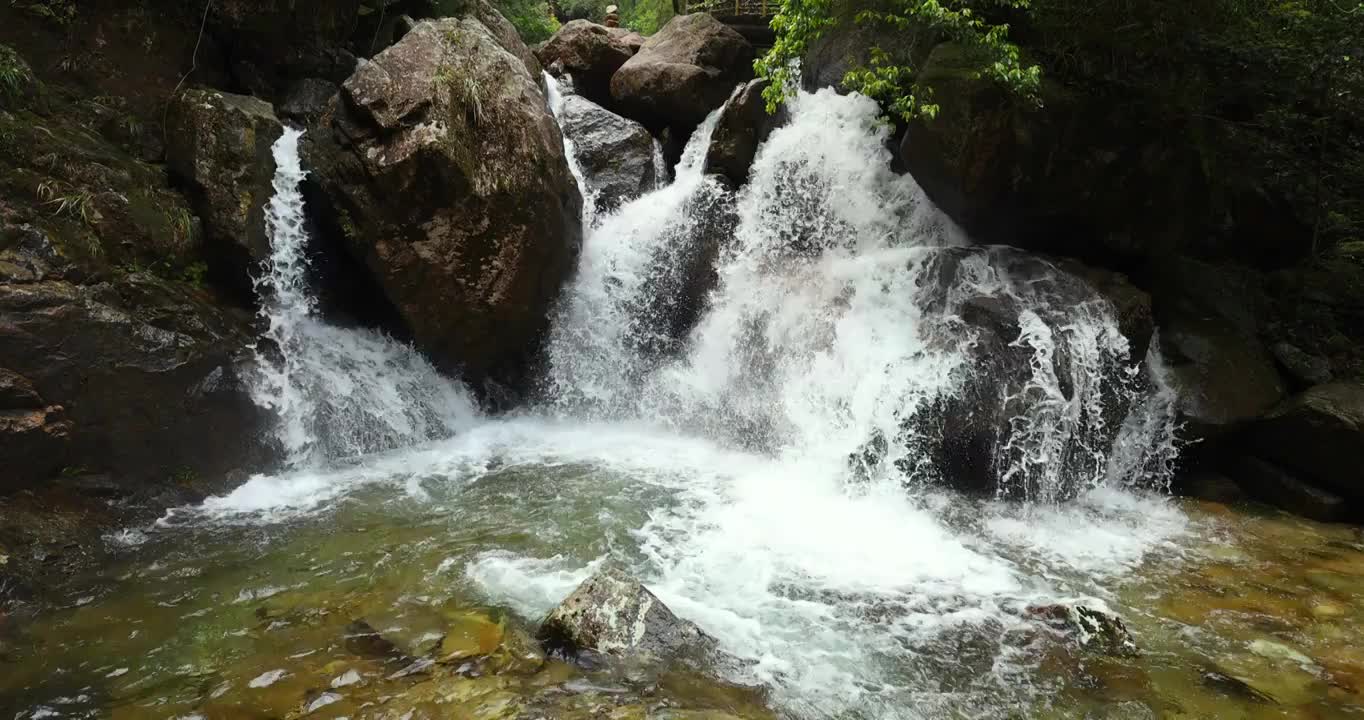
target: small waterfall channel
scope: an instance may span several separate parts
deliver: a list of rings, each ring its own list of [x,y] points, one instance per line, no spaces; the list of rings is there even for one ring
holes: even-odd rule
[[[521,675],[365,657],[373,630],[408,661],[456,638],[531,626],[593,572],[609,563],[635,574],[678,614],[703,626],[736,661],[723,679],[757,688],[781,718],[875,720],[956,717],[1155,717],[1178,706],[1191,715],[1250,717],[1270,706],[1209,684],[1208,677],[1269,678],[1331,717],[1325,676],[1278,650],[1252,617],[1315,617],[1307,606],[1279,607],[1345,562],[1344,535],[1259,518],[1237,526],[1164,493],[1180,443],[1159,356],[1134,357],[1109,301],[1055,263],[1007,248],[977,246],[929,202],[913,178],[893,173],[875,102],[825,91],[795,97],[788,121],[760,147],[747,184],[734,191],[703,172],[717,114],[698,127],[667,184],[607,212],[585,215],[581,262],[554,311],[538,393],[530,405],[499,417],[481,412],[459,380],[442,377],[414,350],[372,331],[338,326],[319,315],[310,285],[297,131],[276,143],[277,178],[268,216],[273,251],[258,285],[265,324],[251,389],[274,415],[288,467],[110,540],[127,557],[108,586],[73,600],[67,614],[42,630],[52,652],[34,652],[7,683],[26,692],[19,717],[102,716],[109,706],[184,718],[242,706],[307,717],[497,717],[489,707],[533,717],[589,717],[616,702],[676,706],[715,700],[676,676],[549,666]],[[1120,612],[1145,651],[1135,659],[1084,656],[1029,610],[1039,605],[1079,601]],[[1348,654],[1349,630],[1321,619],[1323,647]],[[1243,572],[1259,572],[1253,591],[1230,589]],[[559,87],[548,77],[550,109],[560,107]]]
[[[468,426],[476,416],[476,406],[462,384],[442,377],[419,353],[371,331],[338,327],[318,318],[315,295],[309,283],[304,201],[300,187],[305,175],[298,153],[299,130],[288,128],[272,148],[277,169],[273,184],[275,193],[267,208],[266,221],[272,247],[263,272],[256,280],[267,343],[258,347],[252,389],[254,400],[276,416],[275,436],[290,468],[306,468],[444,437]]]

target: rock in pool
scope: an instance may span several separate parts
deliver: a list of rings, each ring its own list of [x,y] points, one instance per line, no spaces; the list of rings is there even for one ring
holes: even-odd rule
[[[691,622],[678,617],[650,591],[636,580],[616,569],[599,572],[586,580],[557,607],[549,615],[540,626],[538,638],[547,651],[573,655],[588,650],[621,657],[644,657],[654,659],[714,656],[718,642]]]

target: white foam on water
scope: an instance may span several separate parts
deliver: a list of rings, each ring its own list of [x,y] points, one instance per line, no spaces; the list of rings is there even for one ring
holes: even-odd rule
[[[461,383],[444,378],[418,353],[375,332],[332,326],[319,319],[308,273],[308,237],[301,184],[305,176],[298,152],[299,130],[287,129],[273,147],[276,171],[273,196],[265,212],[271,251],[256,287],[261,297],[261,317],[268,323],[263,337],[270,342],[259,347],[249,376],[253,400],[276,415],[276,438],[290,468],[313,468],[328,462],[447,436],[472,423],[479,413],[470,395]]]
[[[734,194],[701,172],[716,112],[691,139],[672,183],[587,223],[580,266],[554,314],[541,404],[518,418],[480,418],[461,386],[439,379],[414,353],[379,337],[326,326],[315,318],[307,286],[295,134],[280,140],[266,311],[283,363],[263,357],[259,398],[281,416],[281,440],[296,461],[285,473],[256,476],[233,492],[171,517],[268,523],[333,506],[357,488],[376,485],[424,503],[430,487],[459,488],[511,466],[531,472],[520,493],[556,492],[559,473],[576,466],[665,490],[623,546],[585,558],[581,546],[543,554],[484,547],[441,565],[459,567],[488,597],[534,620],[604,562],[625,562],[677,612],[712,632],[730,653],[752,662],[740,674],[771,685],[780,708],[794,717],[908,718],[984,707],[991,714],[1032,691],[1026,652],[1006,641],[1026,604],[1050,598],[1100,594],[1186,529],[1178,509],[1140,489],[1160,486],[1169,467],[1173,421],[1158,376],[1146,392],[1125,367],[1126,347],[1107,304],[1029,294],[988,251],[969,256],[942,299],[930,279],[935,263],[967,240],[927,199],[912,178],[890,172],[886,130],[871,100],[824,91],[794,99],[791,124],[774,131],[755,159],[749,184]],[[963,499],[938,486],[945,471],[925,459],[937,425],[924,422],[971,377],[970,335],[956,316],[961,299],[974,293],[1021,303],[1018,338],[1005,338],[1033,356],[1026,403],[1008,435],[1001,483],[1017,483],[1042,502],[1024,505]],[[700,291],[684,282],[698,258],[716,277]],[[853,463],[879,437],[881,460]],[[718,245],[688,244],[718,227]],[[962,648],[987,648],[979,665]],[[1078,489],[1079,497],[1066,505],[1050,502]]]

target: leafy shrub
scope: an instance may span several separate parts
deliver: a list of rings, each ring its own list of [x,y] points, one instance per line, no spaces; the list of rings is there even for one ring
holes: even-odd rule
[[[41,18],[49,20],[60,25],[66,25],[72,22],[77,16],[76,0],[10,0],[11,6]]]
[[[33,81],[33,76],[30,67],[18,54],[15,50],[5,45],[0,45],[0,98],[12,99],[18,96],[29,83]]]
[[[492,0],[494,5],[512,24],[526,43],[536,43],[546,40],[558,30],[559,24],[548,3],[543,0]]]
[[[994,79],[1021,98],[1036,103],[1040,86],[1041,68],[1022,62],[1019,49],[1009,36],[1008,12],[1026,10],[1030,0],[894,0],[890,2],[860,5],[852,21],[906,32],[930,32],[960,45],[977,60],[978,74]],[[773,48],[755,64],[759,74],[773,81],[764,93],[771,111],[795,88],[795,63],[807,53],[811,43],[842,20],[831,0],[782,0],[780,10],[770,22],[777,35]],[[889,112],[907,121],[920,117],[933,118],[939,110],[928,89],[919,85],[916,78],[918,69],[893,55],[890,48],[872,46],[868,65],[851,68],[843,80],[844,85],[880,101]]]

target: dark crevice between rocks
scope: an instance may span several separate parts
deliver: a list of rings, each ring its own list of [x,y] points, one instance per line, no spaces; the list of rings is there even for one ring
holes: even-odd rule
[[[345,245],[345,231],[337,217],[311,209],[326,206],[326,199],[317,183],[309,179],[302,184],[305,206],[305,224],[309,237],[309,281],[317,301],[317,312],[329,323],[345,327],[358,327],[378,331],[399,342],[411,344],[414,336],[375,277],[361,260],[355,257]]]

